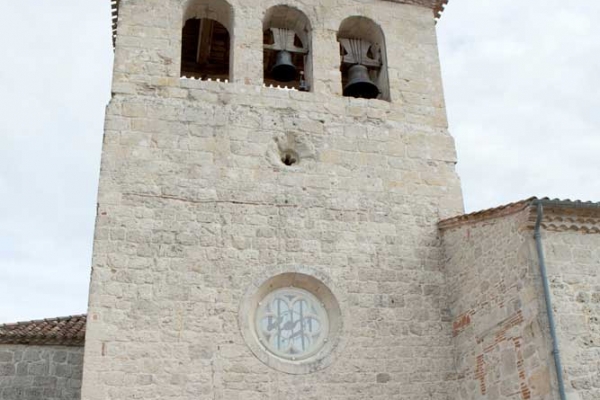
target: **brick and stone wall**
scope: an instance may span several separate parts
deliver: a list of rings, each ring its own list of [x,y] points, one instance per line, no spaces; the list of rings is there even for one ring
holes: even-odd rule
[[[116,51],[113,96],[107,112],[86,341],[83,399],[248,399],[447,399],[447,378],[452,369],[452,335],[443,310],[444,273],[439,267],[440,247],[437,220],[462,212],[460,185],[454,169],[456,159],[453,141],[447,130],[432,9],[383,1],[301,1],[293,3],[311,20],[314,81],[311,93],[262,88],[262,17],[273,1],[230,1],[234,11],[233,83],[179,80],[179,54],[183,1],[122,1]],[[269,271],[298,265],[313,268],[330,278],[344,315],[342,348],[329,368],[309,375],[289,375],[270,368],[256,358],[245,343],[237,323],[241,300],[253,281]],[[360,15],[373,19],[385,32],[391,101],[341,98],[340,59],[336,31],[345,18]],[[299,164],[289,167],[280,162],[280,153],[288,148],[300,156]]]
[[[79,400],[82,375],[83,347],[76,347],[44,345],[39,346],[33,345],[18,345],[0,344],[0,400]]]
[[[551,356],[551,344],[548,333],[543,291],[531,225],[529,207],[520,212],[504,217],[447,227],[442,230],[445,253],[445,267],[447,274],[446,300],[452,322],[452,332],[455,355],[456,400],[484,399],[521,399],[558,400],[555,382],[554,365]]]
[[[600,225],[595,217],[595,229],[587,229],[586,224],[590,222],[589,217],[575,219],[554,213],[548,213],[547,224],[543,239],[549,277],[553,299],[561,357],[565,372],[566,383],[573,400],[600,399],[600,233],[597,228]]]

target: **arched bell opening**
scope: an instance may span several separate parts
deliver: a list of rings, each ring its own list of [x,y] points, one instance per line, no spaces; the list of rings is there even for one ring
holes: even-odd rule
[[[390,101],[389,81],[387,67],[387,59],[385,45],[385,38],[382,30],[375,22],[365,17],[354,16],[345,19],[340,26],[338,33],[338,41],[340,45],[340,68],[342,79],[343,95],[347,97],[364,98],[369,99],[376,98]]]
[[[216,80],[227,81],[232,79],[231,72],[233,54],[232,38],[230,34],[233,23],[233,9],[228,3],[222,0],[189,0],[184,13],[181,49],[181,77],[191,77],[204,80]]]
[[[268,9],[263,20],[264,78],[265,85],[286,86],[309,92],[312,87],[311,32],[311,25],[305,14],[299,10],[290,6],[279,5]]]

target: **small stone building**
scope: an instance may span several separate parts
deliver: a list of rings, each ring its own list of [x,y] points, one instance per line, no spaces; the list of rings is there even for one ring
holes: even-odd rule
[[[73,400],[80,399],[80,393],[83,365],[83,349],[85,334],[85,316],[70,316],[70,317],[50,319],[12,324],[0,325],[0,400]]]
[[[600,399],[600,248],[600,203],[590,203],[532,198],[527,200],[484,211],[443,220],[439,224],[444,254],[441,265],[446,275],[446,305],[451,316],[454,363],[457,396],[452,399],[558,399],[553,343],[549,328],[544,282],[548,282],[548,290],[556,331],[556,344],[561,362],[566,395],[569,400]],[[538,226],[540,251],[536,247],[536,222]],[[545,266],[547,278],[540,275],[541,261]]]
[[[265,0],[114,0],[115,58],[112,97],[106,115],[81,390],[82,400],[159,399],[279,400],[283,399],[380,400],[562,399],[589,400],[600,398],[599,327],[600,208],[598,204],[533,198],[487,211],[464,215],[454,142],[448,131],[434,25],[446,0],[303,0],[291,4]],[[49,392],[68,400],[78,390],[77,365],[68,360],[82,348],[44,347],[34,343],[0,344],[2,400],[17,399],[45,382]],[[13,337],[14,324],[0,328],[0,338]],[[72,367],[71,381],[54,375]],[[41,376],[19,379],[19,370]],[[58,323],[57,332],[68,332],[67,325]]]

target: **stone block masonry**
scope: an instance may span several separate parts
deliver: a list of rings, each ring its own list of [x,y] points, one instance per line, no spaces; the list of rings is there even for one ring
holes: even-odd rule
[[[561,356],[570,395],[569,399],[580,400],[600,399],[600,229],[600,219],[593,213],[586,215],[570,215],[561,210],[546,210],[544,244],[554,308]]]
[[[0,344],[0,400],[80,400],[81,379],[83,366],[83,347],[76,347],[44,345],[40,346],[32,345],[24,345]]]
[[[296,399],[448,399],[448,378],[453,366],[451,328],[442,312],[444,276],[439,264],[440,248],[437,220],[462,212],[460,185],[454,170],[456,159],[453,141],[447,130],[435,36],[435,22],[430,8],[379,1],[303,1],[294,4],[312,21],[313,83],[310,92],[286,91],[262,87],[262,15],[276,3],[232,1],[234,49],[231,84],[179,79],[179,49],[184,1],[121,2],[112,101],[107,109],[86,343],[82,399],[96,399]],[[251,352],[240,332],[238,313],[246,291],[260,277],[301,267],[326,276],[344,317],[339,343],[330,366],[315,373],[291,375],[267,366]],[[373,19],[385,32],[391,101],[341,98],[340,58],[336,32],[344,18],[358,15]],[[290,167],[280,160],[286,153],[299,157]]]
[[[541,225],[568,400],[600,400],[600,204],[533,198],[464,216],[453,141],[447,130],[436,43],[434,15],[438,15],[445,0],[301,0],[288,7],[269,0],[130,0],[114,2],[117,30],[112,98],[106,114],[88,315],[25,322],[0,326],[0,400],[34,399],[257,400],[559,400],[538,257],[533,236],[537,204],[546,206]],[[264,87],[271,64],[263,62],[263,29],[294,30],[307,53],[301,91]],[[379,101],[342,97],[342,80],[350,79],[349,65],[364,56],[372,65],[369,78],[379,86]],[[195,63],[193,37],[205,51],[212,35],[220,37],[216,64]],[[181,68],[182,26],[189,18],[203,18],[186,27],[186,60],[196,79],[188,79]],[[212,19],[223,25],[216,32],[203,19]],[[231,39],[231,59],[221,49]],[[345,52],[340,52],[338,39],[346,41]],[[85,353],[82,379],[82,347],[85,334]]]
[[[447,277],[447,304],[453,321],[452,332],[454,346],[456,390],[455,400],[493,399],[515,399],[558,400],[551,353],[551,344],[547,330],[547,321],[543,300],[543,291],[535,250],[532,231],[529,226],[530,211],[527,207],[519,212],[499,218],[468,223],[458,226],[442,227]]]
[[[445,392],[443,381],[450,364],[449,333],[441,320],[440,301],[443,276],[438,267],[437,214],[454,212],[448,193],[459,193],[453,161],[424,159],[417,153],[406,155],[416,136],[425,149],[451,143],[444,134],[407,132],[394,122],[368,116],[371,110],[380,111],[376,102],[338,100],[322,106],[308,101],[310,94],[284,93],[262,89],[246,94],[219,93],[225,85],[193,82],[204,86],[203,94],[215,94],[217,102],[114,96],[107,125],[126,124],[125,130],[106,130],[96,237],[91,307],[89,312],[86,368],[90,393],[103,392],[101,399],[140,394],[145,398],[163,398],[168,393],[203,393],[224,398],[284,398],[299,390],[317,396],[335,391],[343,399],[375,397],[419,398],[424,387],[440,399]],[[343,357],[323,374],[295,378],[271,371],[250,354],[240,336],[236,315],[243,293],[257,275],[274,266],[306,265],[323,270],[347,296],[344,306],[352,317],[346,321],[348,344]],[[301,156],[298,164],[287,168],[280,160],[280,146],[291,146]],[[131,108],[149,107],[148,117],[134,117]],[[384,387],[376,381],[379,373],[389,373],[392,378]],[[360,104],[361,117],[352,116],[354,104]],[[339,113],[326,111],[337,103]]]
[[[446,260],[448,304],[453,321],[457,399],[558,399],[556,378],[537,251],[534,246],[533,226],[538,210],[534,198],[498,208],[440,222]],[[597,204],[543,199],[544,209],[541,230],[553,311],[557,329],[559,353],[562,361],[566,395],[569,400],[588,400],[600,398],[599,330],[598,319],[600,312],[600,214]]]

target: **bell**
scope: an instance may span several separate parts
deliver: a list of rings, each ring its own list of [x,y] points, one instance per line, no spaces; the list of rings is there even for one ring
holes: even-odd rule
[[[343,90],[343,95],[349,97],[372,99],[377,97],[380,93],[379,89],[370,79],[367,67],[361,64],[357,64],[350,67],[348,71],[348,81]]]
[[[296,78],[297,72],[296,68],[292,62],[292,57],[291,53],[285,50],[283,50],[278,52],[276,56],[276,60],[275,64],[271,70],[272,77],[276,80],[280,82],[288,82],[293,80]]]

